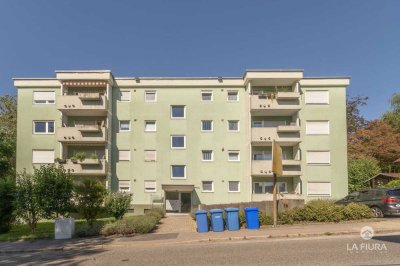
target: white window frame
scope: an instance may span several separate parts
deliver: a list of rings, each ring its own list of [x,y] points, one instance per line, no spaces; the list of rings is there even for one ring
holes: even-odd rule
[[[55,133],[56,128],[55,121],[53,120],[34,120],[33,123],[33,134],[38,135],[54,135]],[[35,128],[35,123],[36,123],[39,122],[46,123],[46,131],[44,132],[36,132],[35,130],[36,126]],[[49,122],[53,122],[54,132],[49,132]]]
[[[332,195],[332,183],[330,182],[322,182],[314,181],[311,181],[307,182],[307,196],[314,197],[331,197]],[[328,184],[330,185],[329,188],[330,189],[329,194],[310,194],[309,191],[309,185],[310,183],[314,184],[318,183],[316,184]]]
[[[228,120],[227,123],[227,131],[230,132],[240,132],[240,121],[238,120]],[[229,123],[231,122],[237,122],[237,128],[239,129],[235,130],[230,130],[229,127]]]
[[[328,120],[307,120],[306,123],[306,135],[330,135],[330,121]],[[312,124],[313,123],[327,123],[327,127],[328,131],[326,134],[326,132],[322,133],[316,133],[310,132],[310,124]]]
[[[155,90],[145,90],[144,97],[144,101],[148,103],[152,103],[157,102],[157,91]],[[148,100],[147,97],[148,94],[153,94],[155,95],[154,100]]]
[[[119,132],[130,132],[131,130],[131,121],[129,120],[119,120]],[[129,124],[129,129],[127,130],[123,129],[125,130],[121,129],[121,122],[128,122]]]
[[[214,154],[213,150],[202,150],[202,161],[205,162],[210,162],[214,161]],[[210,152],[211,154],[211,159],[209,160],[204,160],[204,153],[206,152]]]
[[[120,102],[131,102],[131,91],[129,90],[120,90]],[[128,100],[123,100],[122,95],[123,97],[123,93],[128,93],[129,95]]]
[[[255,194],[273,194],[269,192],[266,192],[265,187],[267,184],[273,186],[273,182],[265,181],[258,181],[256,182],[252,182],[252,193]],[[278,193],[288,193],[287,188],[287,182],[283,181],[279,181],[278,183],[277,181],[277,187]],[[262,188],[262,193],[255,193],[255,183],[261,184]],[[281,184],[285,184],[285,191],[283,191],[283,192],[279,190],[279,185]]]
[[[55,104],[55,91],[34,91],[32,96],[33,100],[33,104],[38,105],[48,105]],[[46,92],[46,93],[50,92],[53,93],[54,97],[54,99],[52,100],[45,100],[45,102],[43,103],[35,102],[35,93],[39,92],[37,93],[43,92],[41,93]]]
[[[228,192],[231,193],[240,193],[240,181],[228,181]],[[238,184],[238,190],[236,191],[231,191],[230,188],[229,183],[231,182],[237,182]]]
[[[306,90],[304,95],[305,99],[305,104],[310,105],[329,105],[330,103],[330,95],[329,90]],[[316,92],[323,92],[327,93],[327,98],[325,102],[319,102],[310,98],[311,96],[309,95]]]
[[[131,190],[131,181],[129,180],[118,180],[118,191],[123,193],[126,192],[130,192]],[[121,190],[120,182],[126,182],[130,185],[129,186],[127,190]]]
[[[228,150],[228,161],[231,162],[240,162],[240,151],[238,150]],[[229,154],[232,153],[237,153],[238,155],[238,159],[236,160],[231,160]]]
[[[157,191],[157,182],[154,180],[144,180],[144,192],[149,193],[156,193]],[[151,189],[153,188],[149,189],[147,186],[146,188],[146,183],[150,183],[153,182],[154,184],[154,190]]]
[[[33,149],[32,152],[32,164],[47,164],[54,163],[55,155],[55,151],[53,150],[49,150],[51,149],[47,150]],[[35,158],[34,155],[35,152],[48,152],[53,154],[53,156],[51,160],[47,161],[34,161]]]
[[[239,91],[237,90],[228,90],[227,93],[227,102],[231,102],[231,103],[235,102],[239,102]],[[229,97],[229,93],[236,93],[236,100],[230,100]]]
[[[186,119],[186,106],[184,105],[170,105],[170,118],[175,120],[179,120]],[[182,117],[173,117],[173,107],[183,107],[183,112],[184,116]]]
[[[118,150],[118,161],[121,162],[126,162],[131,161],[131,151],[129,150]],[[126,159],[121,159],[121,152],[127,152],[128,156],[128,158]]]
[[[186,165],[176,164],[172,165],[171,165],[170,169],[170,173],[171,179],[180,180],[182,180],[187,179],[186,170]],[[173,174],[173,166],[183,166],[184,168],[184,177],[174,177]]]
[[[213,120],[201,120],[201,132],[213,132]],[[211,130],[204,130],[203,127],[203,122],[211,122]]]
[[[145,124],[144,131],[147,132],[156,132],[157,130],[157,125],[156,120],[145,120]],[[148,122],[152,123],[153,121],[154,125],[154,130],[146,130],[146,126]]]
[[[214,181],[206,180],[204,181],[202,181],[202,193],[213,193],[214,191]],[[203,183],[205,182],[211,182],[211,190],[204,190],[204,188]]]
[[[212,102],[213,100],[213,91],[209,91],[206,90],[202,91],[201,92],[201,101],[204,102]],[[203,100],[203,94],[207,94],[205,93],[210,94],[211,94],[211,99],[209,100]]]
[[[157,151],[155,150],[144,150],[144,161],[147,162],[156,162],[157,160]],[[146,152],[154,152],[154,160],[146,160]]]
[[[171,135],[170,140],[170,145],[171,149],[177,150],[182,149],[180,150],[185,149],[186,149],[186,135]],[[183,137],[184,139],[184,146],[182,147],[173,147],[173,137]]]
[[[322,165],[320,166],[326,165],[330,165],[331,163],[331,151],[329,150],[307,150],[306,153],[306,164],[309,165]],[[316,153],[320,152],[319,153],[325,152],[329,154],[328,157],[329,155],[329,161],[324,163],[321,163],[309,162],[309,156],[308,156],[311,151],[312,154],[312,152]]]

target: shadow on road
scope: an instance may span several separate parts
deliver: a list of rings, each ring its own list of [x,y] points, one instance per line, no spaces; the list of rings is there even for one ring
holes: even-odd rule
[[[388,235],[386,236],[377,236],[373,237],[373,240],[385,241],[387,242],[396,243],[400,243],[400,235]]]

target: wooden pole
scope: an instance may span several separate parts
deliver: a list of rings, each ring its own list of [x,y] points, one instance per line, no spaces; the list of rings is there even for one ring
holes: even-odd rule
[[[276,227],[277,225],[278,210],[277,201],[277,176],[274,172],[273,174],[273,227]]]

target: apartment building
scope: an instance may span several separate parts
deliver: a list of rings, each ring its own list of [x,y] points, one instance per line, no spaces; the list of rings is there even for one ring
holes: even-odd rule
[[[284,198],[340,198],[347,194],[346,90],[349,83],[349,77],[303,77],[303,70],[246,70],[243,77],[181,78],[118,78],[108,71],[56,71],[56,78],[15,78],[14,84],[18,92],[18,110],[17,171],[25,169],[29,172],[43,164],[54,163],[61,164],[78,181],[84,178],[95,178],[103,182],[108,189],[133,193],[132,205],[138,214],[158,204],[163,204],[168,211],[187,212],[200,203],[206,204],[244,202],[270,200],[272,191],[271,150],[273,139],[283,147],[283,176],[278,177],[278,190]]]

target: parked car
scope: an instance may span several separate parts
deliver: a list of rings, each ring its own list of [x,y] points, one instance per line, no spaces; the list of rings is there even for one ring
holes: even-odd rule
[[[354,192],[350,194],[344,198],[335,203],[338,204],[346,205],[353,202],[357,203],[361,203],[367,205],[373,210],[375,217],[383,217],[386,215],[400,215],[400,188],[375,188],[373,189],[365,189],[360,191]]]

